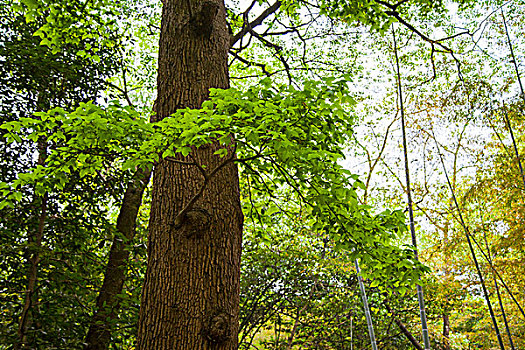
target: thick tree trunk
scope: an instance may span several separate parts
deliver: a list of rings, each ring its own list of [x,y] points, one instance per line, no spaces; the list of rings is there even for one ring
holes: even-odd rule
[[[97,299],[96,312],[91,323],[85,341],[86,345],[85,350],[104,350],[108,348],[111,335],[110,320],[114,320],[118,312],[120,305],[117,295],[121,294],[126,275],[126,267],[129,256],[129,242],[134,238],[136,221],[141,203],[144,191],[149,181],[151,173],[150,168],[137,171],[134,175],[128,186],[124,195],[117,221],[116,229],[120,233],[114,236],[109,256],[103,283]]]
[[[241,241],[243,220],[241,211],[237,168],[233,162],[233,149],[223,158],[213,154],[221,146],[214,144],[194,150],[185,161],[198,163],[205,168],[164,160],[156,165],[154,172],[152,202],[149,228],[148,263],[145,282],[143,287],[138,329],[137,350],[188,349],[237,349]],[[159,53],[157,119],[167,117],[178,109],[186,107],[198,108],[208,96],[210,88],[228,88],[227,57],[230,39],[226,24],[224,0],[164,0]],[[202,170],[213,175],[203,176]]]

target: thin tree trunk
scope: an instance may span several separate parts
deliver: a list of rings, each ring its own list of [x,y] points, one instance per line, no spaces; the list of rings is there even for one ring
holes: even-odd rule
[[[501,350],[505,349],[495,315],[492,306],[482,273],[477,259],[471,239],[471,234],[465,222],[453,188],[443,159],[438,142],[432,128],[431,132],[434,139],[440,160],[452,197],[455,207],[458,213],[460,223],[464,231],[472,258],[481,284],[483,293],[495,331],[499,346]],[[474,239],[473,235],[472,239]]]
[[[303,313],[309,308],[312,298],[317,287],[318,280],[317,276],[313,276],[313,283],[310,290],[304,306],[298,310],[291,332],[288,338],[287,350],[291,350],[293,347],[293,341],[300,323],[300,319]],[[326,246],[328,239],[324,240],[323,250],[320,259],[324,260],[326,253]]]
[[[214,144],[193,150],[186,161],[198,163],[201,167],[163,160],[156,165],[153,178],[153,187],[149,231],[147,272],[143,288],[138,328],[137,350],[187,349],[237,349],[239,306],[241,241],[243,221],[240,199],[238,173],[234,161],[234,151],[231,147],[223,159],[214,153],[223,146]],[[224,0],[164,0],[159,51],[157,119],[165,118],[180,108],[198,108],[208,97],[210,88],[227,88],[229,84],[227,58],[230,40],[225,18]],[[186,160],[181,155],[177,160]]]
[[[371,344],[373,350],[377,350],[377,345],[374,330],[372,319],[370,312],[367,295],[366,296],[366,291],[364,285],[363,278],[360,273],[360,270],[357,258],[355,264],[357,274],[358,282],[360,289],[361,297],[363,305],[366,320]]]
[[[22,349],[26,348],[27,341],[27,331],[31,324],[31,312],[35,305],[37,289],[38,273],[38,265],[41,259],[40,254],[44,232],[45,223],[47,215],[48,196],[47,191],[44,195],[40,196],[35,195],[33,202],[35,206],[39,204],[39,209],[38,224],[36,230],[29,231],[28,244],[30,248],[30,255],[28,259],[29,267],[27,278],[28,279],[27,286],[25,293],[24,303],[19,321],[18,330],[18,341],[13,348],[18,349]],[[41,140],[38,143],[39,154],[38,165],[43,165],[47,156],[47,146],[45,141]]]
[[[525,101],[525,93],[521,79],[520,73],[518,68],[518,64],[515,56],[512,43],[510,37],[510,33],[509,33],[507,24],[503,9],[503,7],[501,7],[501,12],[503,20],[505,31],[507,38],[508,44],[510,51],[517,78],[519,85],[521,93],[520,95],[523,100]]]
[[[394,318],[394,322],[397,324],[401,331],[414,347],[418,350],[423,350],[423,348],[417,340],[412,334],[406,327],[398,318]]]
[[[449,316],[448,314],[444,314],[442,315],[443,323],[443,349],[446,350],[450,350],[450,323]]]
[[[402,89],[400,70],[397,49],[397,45],[394,28],[392,25],[393,38],[394,40],[394,50],[397,72],[398,93],[400,108],[403,142],[403,148],[405,167],[406,188],[409,216],[409,223],[412,240],[412,244],[414,248],[414,256],[418,260],[417,241],[415,231],[413,208],[412,201],[410,180],[409,171],[409,166],[407,146],[405,124]],[[424,299],[423,288],[419,283],[417,286],[417,293],[422,331],[424,346],[425,350],[430,350],[430,344]]]
[[[350,350],[353,350],[353,318],[351,313],[350,316]]]
[[[292,329],[288,338],[288,341],[286,349],[291,350],[293,347],[293,341],[295,337],[297,330],[299,327],[300,319],[303,313],[307,308],[309,306],[309,302],[315,289],[315,283],[312,287],[304,306],[298,310]]]
[[[400,329],[403,334],[417,350],[424,350],[420,343],[417,340],[413,335],[406,327],[402,321],[397,318],[397,316],[388,304],[384,303],[385,307],[388,312],[392,315],[393,319],[396,324]]]
[[[506,109],[505,104],[503,107],[503,113],[504,119],[509,129],[509,133],[510,133],[513,146],[515,154],[518,164],[523,184],[524,184],[524,191],[525,189],[525,174],[522,165],[516,141],[514,136],[513,129],[511,125],[507,110]]]
[[[114,235],[102,286],[97,299],[96,312],[91,323],[85,341],[86,345],[85,350],[103,350],[108,348],[111,335],[111,320],[115,320],[120,306],[120,302],[116,295],[121,294],[126,275],[126,269],[129,256],[129,242],[134,238],[136,221],[141,204],[144,191],[149,181],[151,173],[151,169],[143,169],[136,172],[129,184],[123,198],[116,226],[118,233]]]
[[[442,316],[443,324],[443,350],[450,350],[450,320],[448,310],[445,309]],[[449,222],[447,221],[442,231],[444,235],[443,241],[445,248],[448,248],[449,240],[448,234],[449,232]],[[450,273],[449,255],[445,253],[445,262],[444,275],[446,281]]]
[[[496,279],[494,278],[495,289],[497,294],[499,305],[501,310],[504,323],[507,335],[509,339],[509,343],[512,350],[515,350],[515,348],[512,336],[508,322],[506,314],[502,300],[498,284]]]
[[[515,350],[515,348],[513,340],[508,321],[506,316],[506,312],[504,307],[496,277],[494,275],[494,283],[497,296],[504,323],[508,338],[509,338],[509,343],[512,350]],[[487,255],[489,264],[493,266],[492,256],[485,229],[483,229],[483,235],[485,244],[487,251]]]

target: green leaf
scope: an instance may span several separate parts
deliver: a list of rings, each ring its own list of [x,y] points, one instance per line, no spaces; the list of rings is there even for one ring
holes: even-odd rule
[[[19,201],[22,199],[23,195],[21,192],[13,192],[11,196],[14,200],[18,202]]]
[[[38,8],[38,2],[35,0],[22,0],[22,3],[26,5],[29,9],[34,10]]]
[[[266,209],[265,215],[271,215],[275,213],[280,211],[280,210],[277,205],[274,204],[276,203],[271,202],[267,210]]]
[[[223,148],[220,149],[214,152],[215,155],[219,155],[221,158],[227,155],[228,151],[227,149]]]
[[[188,156],[191,152],[191,148],[189,147],[183,147],[177,150],[185,157]]]

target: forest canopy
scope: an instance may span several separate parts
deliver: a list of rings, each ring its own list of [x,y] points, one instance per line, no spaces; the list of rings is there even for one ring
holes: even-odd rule
[[[523,73],[525,42],[523,1],[331,0],[226,1],[221,0],[105,1],[0,0],[0,349],[328,349],[519,349],[525,346],[524,175],[522,155],[525,141]]]

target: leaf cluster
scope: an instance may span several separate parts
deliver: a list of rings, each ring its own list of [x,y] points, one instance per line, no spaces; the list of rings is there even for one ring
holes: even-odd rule
[[[11,142],[20,142],[20,132],[35,140],[44,136],[53,145],[45,165],[38,166],[9,184],[2,183],[2,206],[8,206],[20,199],[20,189],[24,186],[33,185],[38,193],[61,189],[71,180],[70,174],[79,174],[80,178],[98,178],[104,170],[131,174],[137,168],[154,165],[162,161],[173,161],[185,166],[196,166],[208,176],[213,176],[215,171],[193,161],[191,153],[194,149],[218,142],[224,147],[215,152],[223,161],[240,163],[244,172],[250,179],[255,194],[262,198],[271,197],[278,189],[289,189],[294,195],[294,200],[306,210],[311,231],[330,234],[338,247],[352,250],[355,257],[361,257],[368,268],[368,275],[380,284],[393,285],[403,291],[404,286],[416,283],[424,267],[415,260],[410,249],[397,247],[394,243],[399,234],[405,231],[404,217],[401,211],[386,211],[376,215],[372,214],[369,207],[358,202],[356,193],[364,184],[337,162],[342,159],[344,146],[352,133],[353,119],[350,114],[354,101],[347,91],[347,81],[328,78],[322,81],[309,81],[300,89],[285,85],[275,85],[268,79],[245,91],[235,89],[213,90],[201,109],[183,109],[158,122],[148,123],[129,107],[114,105],[105,109],[88,102],[69,113],[60,108],[35,114],[37,118],[25,118],[2,126]],[[232,148],[236,150],[237,157],[227,156]]]

